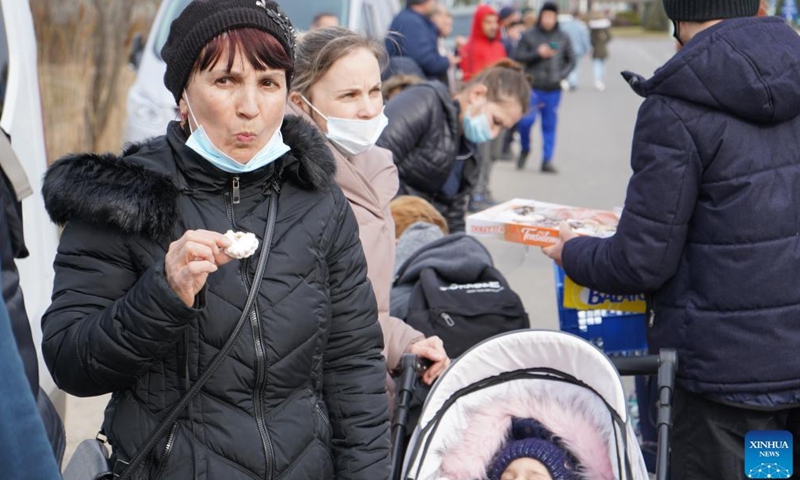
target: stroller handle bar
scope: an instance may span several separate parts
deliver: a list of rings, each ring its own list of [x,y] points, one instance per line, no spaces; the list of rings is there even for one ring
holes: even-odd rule
[[[410,403],[414,389],[415,379],[423,374],[432,363],[428,360],[412,354],[405,354],[401,357],[400,368],[401,375],[396,383],[396,401],[393,419],[391,424],[392,444],[392,464],[389,480],[399,480],[402,475],[403,457],[405,452],[404,443],[408,427]]]
[[[677,352],[673,349],[661,349],[658,355],[652,355],[637,357],[612,357],[611,361],[617,369],[620,375],[626,376],[631,375],[645,375],[650,376],[657,375],[658,380],[659,400],[657,418],[657,424],[658,446],[656,458],[656,480],[664,480],[668,479],[669,449],[669,433],[672,423],[672,411],[675,387],[675,381],[678,365]]]
[[[621,376],[642,375],[653,375],[657,372],[660,360],[659,355],[649,355],[645,356],[623,357],[611,357],[611,361]]]
[[[621,376],[642,375],[647,376],[659,374],[662,365],[670,365],[669,371],[671,369],[674,377],[674,372],[677,368],[677,355],[674,349],[662,349],[658,355],[637,356],[627,357],[611,357],[611,361]]]

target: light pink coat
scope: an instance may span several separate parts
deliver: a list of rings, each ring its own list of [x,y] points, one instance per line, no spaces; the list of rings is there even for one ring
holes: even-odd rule
[[[355,214],[359,227],[359,235],[368,265],[368,276],[375,292],[379,313],[379,321],[383,331],[385,347],[383,351],[389,371],[397,368],[401,357],[411,344],[424,338],[423,334],[417,331],[401,320],[389,315],[390,299],[395,253],[395,225],[388,205],[396,195],[399,187],[398,173],[393,161],[391,152],[376,146],[364,153],[350,157],[345,156],[332,143],[328,142],[337,164],[336,181],[343,191]],[[289,101],[286,113],[300,116],[315,125],[309,116]]]

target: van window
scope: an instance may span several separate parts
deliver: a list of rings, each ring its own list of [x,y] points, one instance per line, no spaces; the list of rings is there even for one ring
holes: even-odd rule
[[[306,2],[294,1],[279,1],[281,8],[289,18],[297,31],[307,31],[310,26],[315,15],[319,13],[330,13],[337,16],[340,24],[346,26],[348,22],[349,5],[351,0],[314,0],[314,7],[310,9]],[[161,59],[160,52],[167,40],[172,21],[181,13],[192,0],[172,0],[168,5],[160,24],[155,31],[156,36],[153,44],[156,56]]]
[[[167,40],[169,33],[172,21],[180,15],[180,14],[192,0],[175,0],[171,1],[167,0],[168,4],[161,21],[154,33],[156,36],[153,44],[156,57],[161,59],[161,51]]]
[[[2,115],[5,100],[9,75],[9,54],[7,37],[2,7],[0,4],[0,118]]]

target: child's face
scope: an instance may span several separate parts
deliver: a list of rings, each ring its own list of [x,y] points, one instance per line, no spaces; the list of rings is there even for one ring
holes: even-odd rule
[[[545,466],[537,460],[530,458],[519,458],[512,462],[506,469],[501,476],[501,480],[554,480]]]

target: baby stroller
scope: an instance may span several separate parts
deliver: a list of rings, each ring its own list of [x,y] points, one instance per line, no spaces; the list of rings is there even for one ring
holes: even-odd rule
[[[658,356],[621,358],[612,360],[587,341],[568,333],[540,330],[526,330],[496,336],[477,345],[462,355],[439,379],[430,392],[410,441],[403,462],[402,441],[395,445],[392,480],[474,480],[487,478],[487,468],[507,440],[514,419],[535,419],[567,446],[579,466],[579,478],[589,480],[648,480],[649,476],[629,420],[623,388],[618,372],[629,375],[658,373],[662,400],[659,413],[659,429],[658,480],[667,480],[668,431],[676,362],[674,352],[667,351]],[[404,399],[409,396],[401,381],[398,393],[398,405],[393,426],[396,439],[403,429]],[[404,376],[413,377],[414,361],[404,363],[410,373]]]

